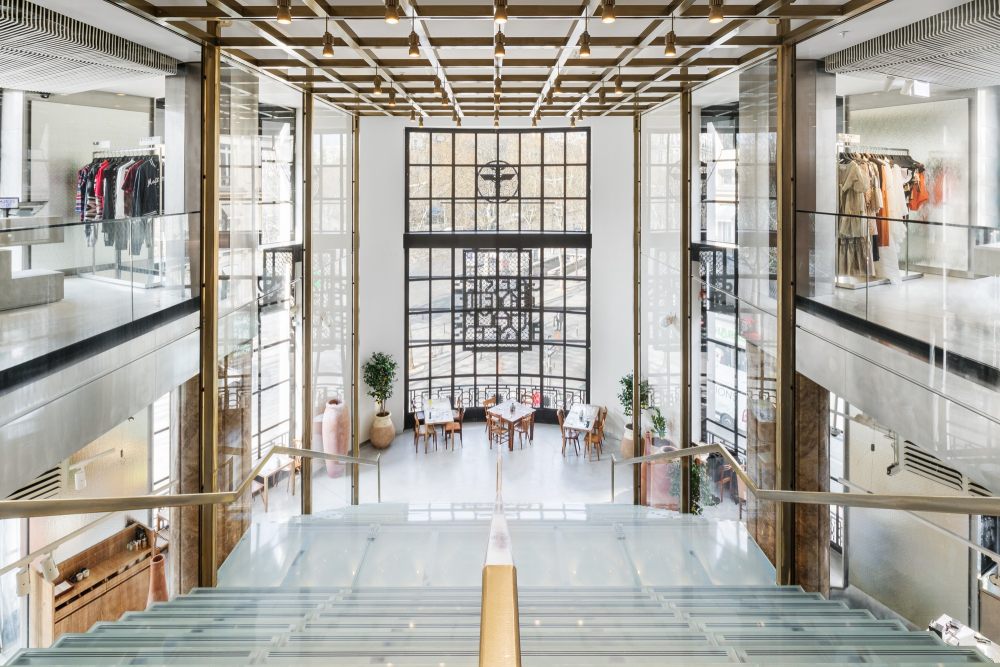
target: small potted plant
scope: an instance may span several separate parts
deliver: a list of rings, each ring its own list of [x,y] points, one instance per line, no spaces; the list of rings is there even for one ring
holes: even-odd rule
[[[387,448],[392,442],[395,436],[395,428],[392,421],[391,414],[386,408],[386,401],[391,397],[397,374],[398,364],[390,355],[383,353],[375,353],[364,364],[362,368],[364,382],[369,388],[368,395],[376,400],[377,410],[370,433],[370,440],[372,445],[379,449]]]
[[[619,399],[626,422],[621,445],[621,455],[627,459],[633,456],[634,449],[632,424],[630,420],[632,416],[633,386],[633,374],[629,373],[620,379],[620,388]],[[639,387],[640,410],[644,410],[649,407],[650,389],[648,381],[641,380]]]
[[[649,410],[650,429],[653,435],[653,446],[656,447],[668,446],[667,435],[667,421],[658,407],[652,406]]]

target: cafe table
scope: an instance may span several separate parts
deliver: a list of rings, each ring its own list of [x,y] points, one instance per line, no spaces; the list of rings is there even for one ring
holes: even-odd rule
[[[455,417],[450,398],[446,397],[434,397],[429,399],[425,402],[424,421],[427,425],[436,426],[442,426],[455,420]]]
[[[522,420],[531,415],[535,412],[534,408],[513,400],[512,399],[487,410],[490,414],[500,419],[503,423],[507,424],[509,431],[508,445],[510,450],[513,451],[514,433],[515,425]]]
[[[563,424],[564,428],[584,433],[591,433],[596,428],[597,418],[599,411],[599,407],[594,405],[584,404],[577,404],[565,415]]]

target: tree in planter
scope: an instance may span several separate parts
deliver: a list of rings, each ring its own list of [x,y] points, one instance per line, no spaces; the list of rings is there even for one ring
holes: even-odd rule
[[[666,419],[658,407],[652,406],[650,410],[650,420],[653,434],[659,439],[662,440],[666,439],[667,427]]]
[[[633,385],[633,374],[629,373],[620,379],[621,389],[619,395],[619,401],[623,408],[624,415],[627,421],[632,417]],[[639,387],[640,409],[644,410],[649,407],[650,397],[650,389],[648,381],[642,380]],[[628,423],[625,428],[631,428],[632,424]]]
[[[376,416],[382,417],[388,414],[384,404],[390,398],[393,392],[393,386],[397,377],[398,364],[390,355],[378,352],[372,355],[362,368],[364,382],[369,388],[368,395],[376,400],[378,407],[378,412]]]

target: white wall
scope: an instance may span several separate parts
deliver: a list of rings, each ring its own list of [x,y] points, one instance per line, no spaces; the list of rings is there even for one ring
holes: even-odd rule
[[[631,370],[633,177],[631,118],[588,119],[581,126],[591,126],[591,210],[593,242],[591,288],[591,401],[611,408],[609,422],[610,438],[620,437],[623,421],[616,397],[618,378]],[[360,364],[377,351],[389,353],[400,363],[400,378],[388,406],[398,430],[402,428],[404,409],[402,374],[404,355],[404,255],[402,243],[404,230],[404,156],[405,118],[361,118],[359,163],[360,277]],[[361,386],[360,440],[367,440],[375,407]],[[439,126],[451,127],[451,123],[435,121]],[[490,121],[485,118],[480,126],[490,127]],[[477,126],[470,120],[463,127]]]

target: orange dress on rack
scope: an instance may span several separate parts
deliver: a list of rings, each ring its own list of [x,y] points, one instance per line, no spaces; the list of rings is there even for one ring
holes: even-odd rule
[[[917,171],[914,176],[911,186],[910,197],[908,204],[909,209],[913,211],[919,210],[923,205],[929,201],[929,195],[927,191],[925,173],[922,171]]]
[[[878,233],[878,246],[885,247],[889,245],[889,226],[888,214],[889,196],[887,186],[891,176],[887,165],[883,163],[879,163],[881,189],[882,193],[882,205],[878,213],[877,227]]]

